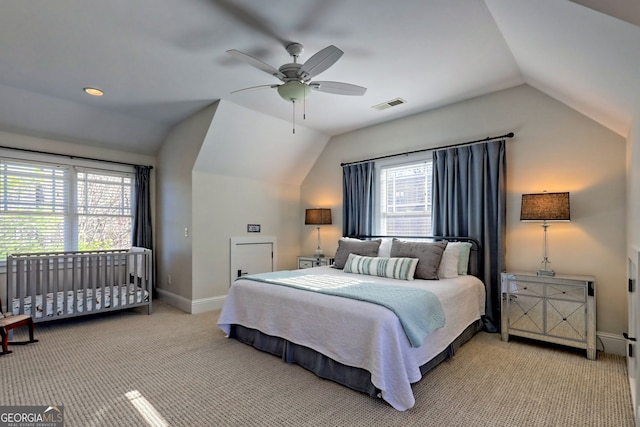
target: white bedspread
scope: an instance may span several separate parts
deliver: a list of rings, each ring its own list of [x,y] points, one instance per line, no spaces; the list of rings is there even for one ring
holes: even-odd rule
[[[404,281],[371,276],[359,276],[325,266],[308,269],[309,274],[330,274],[360,277],[365,281],[382,283],[391,282],[400,286],[424,287],[437,295],[445,311],[446,325],[430,334],[420,348],[412,348],[396,315],[386,308],[370,303],[243,279],[237,280],[231,287],[217,324],[225,333],[229,334],[231,324],[237,324],[311,348],[345,365],[363,368],[370,372],[372,383],[381,390],[382,398],[398,410],[406,410],[414,406],[415,401],[410,385],[421,379],[420,367],[444,350],[465,328],[484,314],[485,294],[484,285],[474,276],[461,276],[457,278],[433,281],[418,280]]]

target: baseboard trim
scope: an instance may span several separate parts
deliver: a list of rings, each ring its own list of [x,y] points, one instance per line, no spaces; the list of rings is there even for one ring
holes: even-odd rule
[[[191,314],[198,314],[210,311],[218,310],[222,309],[226,296],[222,296],[220,297],[214,297],[199,299],[191,302]]]
[[[614,334],[603,332],[596,332],[596,346],[598,350],[603,350],[607,353],[614,354],[622,356],[626,356],[627,345],[625,338],[621,335]]]
[[[191,313],[191,300],[182,296],[176,294],[159,288],[156,288],[159,300],[166,303],[187,313]]]
[[[192,301],[192,300],[163,289],[156,288],[158,295],[158,299],[166,303],[187,313],[194,314],[198,314],[210,311],[219,310],[222,308],[226,296],[205,298]]]

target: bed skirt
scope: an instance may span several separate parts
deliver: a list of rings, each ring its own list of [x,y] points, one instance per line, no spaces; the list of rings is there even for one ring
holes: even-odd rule
[[[229,336],[243,343],[250,345],[259,350],[281,357],[285,362],[294,363],[314,373],[319,377],[333,381],[357,391],[365,393],[373,397],[379,397],[380,390],[371,383],[371,375],[367,370],[342,364],[310,348],[293,343],[279,337],[270,336],[255,329],[247,328],[240,325],[232,324]],[[444,350],[428,362],[419,368],[423,376],[442,362],[453,357],[456,351],[482,329],[482,321],[478,320],[470,325]]]

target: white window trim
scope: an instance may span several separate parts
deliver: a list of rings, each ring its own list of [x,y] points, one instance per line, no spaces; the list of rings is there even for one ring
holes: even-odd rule
[[[432,160],[432,151],[421,151],[421,152],[403,155],[394,156],[386,159],[376,160],[374,166],[374,187],[376,190],[374,191],[373,210],[373,235],[382,235],[382,231],[380,227],[381,209],[381,203],[380,196],[381,192],[380,171],[383,168],[394,167],[423,162],[427,162]]]

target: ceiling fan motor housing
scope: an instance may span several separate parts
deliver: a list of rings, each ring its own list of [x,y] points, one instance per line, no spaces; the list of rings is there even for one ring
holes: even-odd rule
[[[303,73],[299,75],[302,64],[296,63],[289,63],[282,65],[279,69],[280,72],[285,75],[284,81],[286,82],[295,80],[296,81],[305,81],[308,77],[308,73]]]

